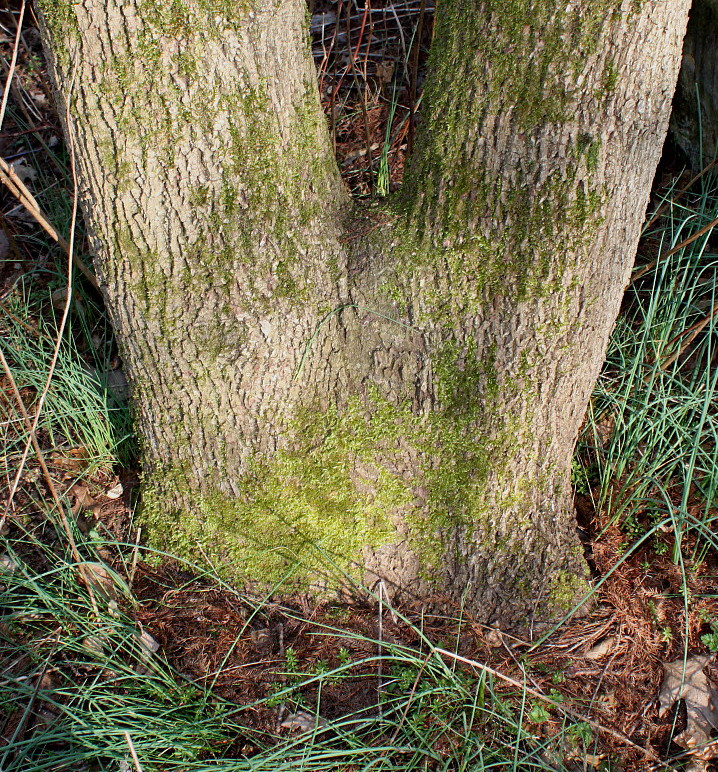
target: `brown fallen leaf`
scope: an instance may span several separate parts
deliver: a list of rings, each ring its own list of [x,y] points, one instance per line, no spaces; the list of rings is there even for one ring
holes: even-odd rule
[[[598,440],[603,447],[607,446],[615,430],[616,418],[614,413],[608,410],[602,414],[594,424],[594,429]]]
[[[12,168],[15,173],[23,183],[31,181],[37,178],[38,172],[33,168],[23,161],[16,161],[11,163]]]
[[[151,659],[152,655],[158,651],[160,647],[160,643],[155,640],[146,630],[142,630],[135,633],[137,639],[141,647],[141,654],[143,658],[147,660]]]
[[[712,737],[714,730],[718,729],[718,693],[702,671],[713,658],[713,654],[692,656],[684,661],[682,658],[669,663],[663,663],[664,676],[659,696],[659,716],[664,717],[678,700],[684,699],[687,717],[687,728],[673,739],[676,743],[687,750],[693,751],[689,765],[686,769],[692,772],[701,772],[707,768],[707,760],[713,756],[715,752]]]
[[[105,496],[109,499],[113,500],[117,499],[121,497],[123,493],[123,487],[121,483],[119,483],[114,486],[105,492]]]
[[[501,630],[497,627],[493,627],[488,630],[485,637],[486,643],[492,648],[501,648],[503,645],[503,636]]]
[[[14,558],[7,554],[3,554],[0,558],[0,573],[5,573],[14,574],[19,567],[17,563]]]
[[[76,515],[83,510],[92,508],[97,505],[97,501],[90,495],[88,487],[80,483],[76,483],[68,489],[67,494],[73,497],[75,501],[72,507],[72,512]]]
[[[88,653],[99,658],[103,657],[104,651],[103,640],[97,636],[88,636],[82,642],[82,646]]]
[[[306,712],[299,709],[296,713],[287,713],[281,722],[279,727],[302,733],[306,733],[324,729],[328,727],[327,721],[320,716]]]
[[[89,451],[83,446],[73,448],[64,450],[61,452],[51,452],[48,459],[53,466],[67,471],[72,473],[81,471],[86,468],[89,462]]]
[[[118,595],[118,590],[127,597],[131,596],[130,590],[125,582],[117,573],[100,562],[87,561],[82,563],[78,564],[78,570],[83,577],[89,581],[94,590],[98,591],[111,601],[117,599]]]
[[[614,636],[608,636],[597,643],[586,651],[583,655],[585,658],[595,660],[600,658],[614,651],[616,640]]]

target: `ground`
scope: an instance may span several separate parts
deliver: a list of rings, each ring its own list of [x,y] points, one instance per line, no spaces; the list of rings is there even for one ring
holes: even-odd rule
[[[39,400],[66,294],[63,255],[8,189],[0,196],[0,326],[7,365],[0,377],[4,454],[2,488],[9,504],[2,518],[4,580],[0,614],[0,653],[5,681],[0,688],[0,768],[56,768],[103,768],[108,759],[124,759],[125,769],[182,769],[175,747],[201,767],[236,758],[269,770],[310,757],[315,767],[360,768],[358,744],[384,769],[516,768],[642,770],[668,768],[709,769],[712,745],[699,755],[681,737],[696,719],[686,698],[659,715],[665,663],[706,653],[710,699],[718,687],[718,623],[715,489],[705,457],[715,452],[715,441],[693,428],[713,425],[708,384],[715,369],[715,263],[709,230],[697,260],[701,266],[689,312],[682,313],[678,335],[662,331],[630,361],[627,352],[646,303],[657,309],[655,259],[667,260],[665,243],[680,244],[683,206],[694,219],[715,217],[716,186],[706,193],[707,175],[687,187],[691,176],[669,142],[655,185],[653,210],[670,198],[670,224],[648,229],[637,258],[648,270],[632,285],[575,461],[577,526],[593,576],[594,596],[589,613],[568,618],[556,630],[529,630],[523,640],[476,622],[447,600],[441,617],[414,606],[389,608],[379,589],[335,600],[251,598],[221,582],[198,554],[194,566],[146,551],[133,517],[139,480],[117,355],[100,299],[90,285],[77,280],[66,335],[36,435],[47,475],[34,451],[22,462],[27,433],[17,395],[32,419]],[[316,0],[311,18],[320,89],[345,180],[355,196],[383,195],[400,183],[415,110],[419,115],[425,53],[414,59],[409,43],[424,3],[355,8],[347,25],[345,4]],[[57,117],[53,112],[36,28],[31,18],[25,21],[16,82],[0,136],[0,152],[33,191],[47,218],[67,228],[72,189]],[[650,442],[658,433],[654,407],[632,446],[622,427],[646,405],[657,381],[671,374],[685,393],[701,371],[707,379],[691,393],[706,406],[664,434],[665,455]],[[4,59],[11,60],[18,9],[2,15]],[[654,368],[624,389],[622,377],[633,361]],[[431,3],[427,3],[420,30],[424,47],[431,39]],[[615,459],[616,437],[634,450]],[[78,257],[91,261],[80,229]],[[686,272],[666,279],[673,295]],[[53,509],[53,490],[63,505],[64,519]],[[713,215],[698,209],[711,200]],[[699,472],[685,476],[691,462]]]

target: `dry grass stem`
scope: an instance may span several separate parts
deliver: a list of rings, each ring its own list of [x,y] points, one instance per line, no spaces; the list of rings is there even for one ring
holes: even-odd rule
[[[533,696],[550,705],[567,716],[585,723],[599,731],[607,733],[624,744],[640,752],[651,760],[667,769],[668,765],[660,761],[654,752],[639,746],[623,734],[603,725],[587,716],[566,706],[547,696],[541,692],[528,686],[520,681],[504,674],[497,670],[476,660],[468,658],[442,648],[437,647],[433,650],[439,654],[479,669]]]

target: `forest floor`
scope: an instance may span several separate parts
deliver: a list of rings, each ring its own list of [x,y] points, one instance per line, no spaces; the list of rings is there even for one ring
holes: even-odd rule
[[[139,476],[120,361],[100,296],[75,268],[69,304],[67,256],[40,220],[69,234],[74,193],[70,162],[53,104],[36,22],[28,9],[18,38],[19,5],[0,15],[0,50],[6,75],[16,52],[18,61],[1,125],[0,284],[2,471],[0,642],[0,770],[83,769],[179,769],[608,770],[713,769],[718,756],[718,538],[716,534],[715,347],[716,246],[710,228],[695,236],[718,212],[718,182],[709,169],[693,180],[668,144],[654,187],[651,219],[642,240],[635,274],[581,438],[575,461],[577,526],[594,576],[591,613],[571,616],[553,631],[528,631],[524,639],[478,623],[447,601],[445,615],[429,614],[418,605],[392,609],[381,596],[358,594],[334,602],[249,597],[224,584],[199,557],[195,566],[146,550],[134,518]],[[320,89],[342,174],[356,197],[386,195],[399,185],[420,107],[426,52],[431,39],[432,2],[353,4],[315,0],[310,17]],[[92,265],[82,223],[76,223],[76,255],[85,267]]]

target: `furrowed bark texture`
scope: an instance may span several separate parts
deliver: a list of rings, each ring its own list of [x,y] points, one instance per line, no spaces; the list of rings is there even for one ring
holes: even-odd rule
[[[396,595],[460,601],[480,619],[517,625],[567,609],[585,587],[585,569],[575,535],[569,474],[573,445],[630,269],[675,85],[688,2],[444,2],[439,7],[418,146],[400,201],[358,209],[348,202],[329,152],[298,0],[278,3],[104,3],[86,0],[80,4],[42,3],[59,91],[71,102],[71,132],[80,158],[85,204],[104,285],[132,385],[146,472],[144,515],[155,541],[196,558],[202,552],[253,585],[336,586],[348,575],[371,583],[380,577]]]
[[[689,159],[693,168],[696,172],[715,159],[718,148],[718,0],[693,0],[683,48],[683,57],[671,116],[670,129],[674,139]]]

